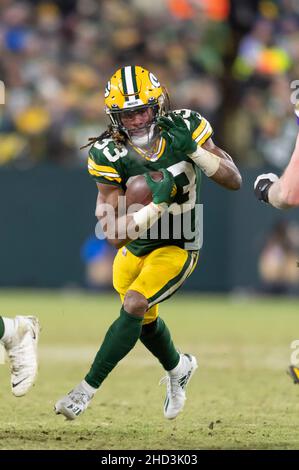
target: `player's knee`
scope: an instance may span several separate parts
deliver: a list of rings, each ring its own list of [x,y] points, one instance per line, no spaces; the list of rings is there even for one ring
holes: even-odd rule
[[[124,301],[124,308],[127,313],[137,316],[143,316],[147,310],[148,306],[148,302],[146,298],[141,294],[135,291],[128,291],[125,296]]]

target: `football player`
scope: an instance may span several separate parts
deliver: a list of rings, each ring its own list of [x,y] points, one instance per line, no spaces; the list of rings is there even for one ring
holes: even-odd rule
[[[299,134],[298,134],[294,150],[289,163],[283,174],[280,178],[275,174],[271,173],[259,175],[254,184],[254,191],[256,196],[259,200],[270,204],[279,209],[287,209],[297,207],[299,207]],[[299,368],[294,365],[289,366],[289,372],[295,383],[299,384]],[[294,110],[296,115],[298,126],[299,124],[299,103]]]
[[[37,348],[39,332],[39,322],[37,318],[32,316],[17,316],[14,318],[0,317],[0,342],[6,351],[10,363],[11,373],[11,385],[12,393],[17,397],[25,395],[34,383],[37,373],[38,364],[37,357]]]
[[[211,124],[198,113],[187,109],[170,112],[167,92],[152,73],[140,66],[126,66],[116,71],[107,84],[105,91],[105,107],[111,123],[106,131],[99,137],[90,139],[91,146],[88,162],[89,173],[97,183],[98,193],[96,214],[102,221],[103,228],[110,243],[119,249],[113,265],[113,283],[122,300],[120,315],[109,328],[103,342],[85,379],[55,405],[55,412],[73,420],[86,409],[95,393],[107,376],[122,358],[126,356],[139,339],[144,345],[160,362],[167,374],[163,381],[167,386],[164,414],[167,419],[174,419],[184,406],[186,387],[197,367],[196,358],[192,355],[179,353],[173,343],[169,329],[158,313],[158,304],[172,296],[192,272],[197,262],[200,243],[196,230],[192,239],[177,231],[177,219],[189,214],[192,228],[197,229],[196,213],[202,172],[225,188],[236,190],[240,188],[241,176],[229,155],[213,143]],[[152,202],[130,215],[120,215],[119,203],[133,176],[144,174],[146,182],[152,193]],[[150,228],[161,225],[166,215],[169,222],[170,231],[169,236],[152,237]],[[152,179],[149,171],[162,171],[163,179],[157,182]],[[101,212],[104,204],[114,209],[107,220]],[[111,235],[108,230],[110,226],[124,228]]]
[[[280,209],[287,209],[299,206],[299,134],[298,134],[295,147],[289,163],[283,174],[280,178],[275,174],[271,173],[259,175],[255,181],[254,186],[254,191],[257,198],[262,201]],[[295,107],[295,112],[298,125],[299,123],[299,104]]]
[[[272,173],[262,174],[257,177],[254,186],[255,195],[259,200],[270,204],[274,207],[280,209],[287,209],[297,207],[299,207],[299,134],[297,137],[295,149],[289,163],[282,176],[279,178],[276,174]]]

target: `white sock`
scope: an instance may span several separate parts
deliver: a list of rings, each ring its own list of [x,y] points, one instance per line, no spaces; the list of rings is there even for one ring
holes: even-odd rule
[[[79,384],[82,386],[83,390],[87,392],[89,396],[90,395],[94,395],[98,389],[91,386],[84,380],[81,380],[83,381]]]
[[[184,355],[180,354],[180,359],[176,367],[173,369],[167,372],[172,375],[176,375],[177,371],[178,372],[182,365],[183,356]]]
[[[4,324],[4,334],[0,341],[4,343],[4,344],[12,338],[16,332],[16,324],[15,320],[10,318],[2,317]]]

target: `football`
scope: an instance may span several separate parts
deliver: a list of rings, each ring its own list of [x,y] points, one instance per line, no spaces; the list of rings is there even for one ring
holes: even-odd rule
[[[144,206],[152,202],[152,193],[143,175],[139,175],[134,177],[128,186],[125,194],[126,198],[126,203],[127,209],[131,205],[136,203],[144,205]],[[159,171],[151,171],[150,174],[151,178],[155,181],[161,181],[163,178],[163,173]]]

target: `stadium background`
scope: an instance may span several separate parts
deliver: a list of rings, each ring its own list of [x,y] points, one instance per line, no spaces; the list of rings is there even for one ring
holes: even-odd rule
[[[295,0],[104,0],[26,1],[2,0],[0,7],[0,79],[5,83],[5,105],[0,105],[0,295],[1,315],[37,312],[43,326],[40,351],[41,366],[37,387],[21,402],[10,396],[6,369],[1,367],[2,420],[0,427],[1,448],[95,448],[178,448],[296,448],[298,444],[298,394],[284,374],[290,359],[290,344],[298,335],[298,299],[262,297],[252,295],[266,292],[298,294],[298,210],[283,213],[258,203],[253,194],[253,183],[258,173],[272,171],[280,173],[289,160],[298,130],[294,119],[290,83],[299,78],[299,3]],[[155,73],[168,88],[174,108],[192,108],[209,119],[215,131],[214,141],[230,153],[240,168],[244,185],[238,193],[230,193],[205,178],[202,196],[204,207],[204,245],[198,267],[186,285],[185,291],[160,307],[180,347],[200,356],[201,370],[190,389],[186,410],[178,425],[162,422],[162,392],[155,386],[161,370],[139,345],[109,379],[90,410],[71,429],[50,412],[57,398],[68,391],[85,373],[103,335],[120,308],[117,296],[109,292],[109,269],[112,253],[92,240],[96,221],[94,215],[96,187],[87,174],[86,163],[87,152],[78,150],[90,136],[99,135],[108,123],[103,111],[104,84],[117,67],[131,63],[141,64]],[[261,256],[266,245],[270,251],[269,259],[265,256],[261,270]],[[286,229],[279,233],[272,228],[278,224]],[[92,263],[99,260],[98,271]]]
[[[89,136],[99,135],[105,128],[107,120],[103,110],[103,92],[106,81],[117,67],[130,63],[139,63],[152,70],[168,88],[174,108],[190,108],[200,112],[211,122],[215,132],[214,140],[231,154],[242,170],[244,185],[239,194],[230,194],[205,179],[202,200],[204,204],[204,245],[199,267],[186,286],[193,289],[229,291],[259,288],[258,260],[265,238],[275,222],[286,217],[296,221],[296,212],[285,215],[256,203],[251,189],[255,178],[260,171],[281,171],[289,160],[297,131],[290,99],[291,92],[290,83],[298,77],[299,38],[298,27],[299,9],[298,2],[289,0],[270,1],[186,0],[161,1],[134,0],[125,2],[120,0],[99,1],[21,2],[6,0],[1,3],[0,40],[1,54],[0,76],[6,87],[6,104],[0,108],[0,196],[1,206],[0,257],[1,261],[0,286],[79,287],[85,284],[85,267],[80,254],[84,242],[95,230],[94,210],[96,189],[86,173],[86,150],[79,150]]]

